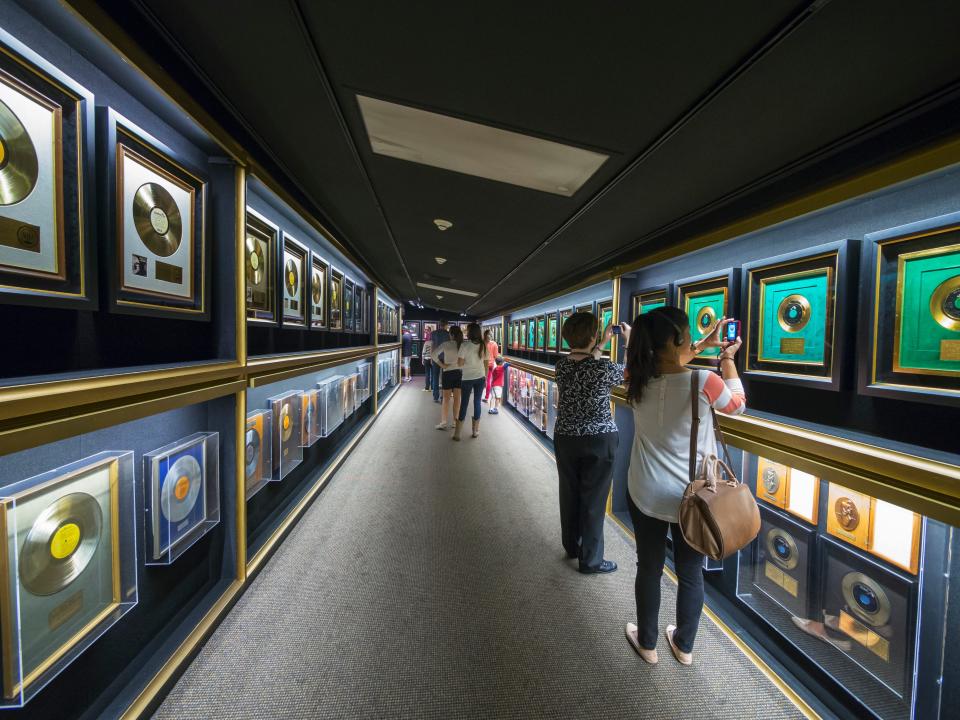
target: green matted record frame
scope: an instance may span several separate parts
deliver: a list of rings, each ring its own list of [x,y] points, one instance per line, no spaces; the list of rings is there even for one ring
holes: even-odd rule
[[[639,316],[659,307],[669,306],[672,295],[670,284],[645,289],[632,294],[630,298],[630,303],[629,322],[633,322]]]
[[[854,287],[859,263],[859,240],[842,240],[747,264],[742,267],[743,296],[741,305],[745,310],[741,331],[745,346],[744,374],[755,378],[840,391],[846,380],[847,356],[846,339],[853,335],[851,305],[856,299],[850,288]]]
[[[570,345],[562,338],[562,331],[563,325],[566,321],[574,312],[574,308],[567,308],[559,310],[559,316],[558,339],[559,345],[558,352],[565,353],[570,352]]]
[[[861,342],[864,350],[860,355],[859,387],[862,393],[960,406],[960,211],[868,235],[864,252],[864,279],[861,298],[865,323],[861,323]]]
[[[692,342],[696,342],[705,336],[705,330],[715,321],[724,316],[733,317],[736,311],[734,304],[738,296],[740,268],[729,268],[721,271],[681,279],[674,282],[676,306],[686,312],[689,318]],[[718,348],[712,348],[706,350],[691,361],[690,365],[705,367],[713,367],[717,364]]]
[[[541,351],[545,351],[546,347],[546,315],[539,315],[536,320],[536,350]]]
[[[559,327],[558,312],[554,311],[547,315],[546,352],[557,352],[559,348],[558,346],[559,340]]]
[[[538,348],[536,340],[537,340],[536,334],[537,324],[536,317],[530,317],[526,323],[527,330],[526,337],[526,349],[530,351],[536,351]]]
[[[612,299],[598,301],[597,306],[597,313],[599,325],[598,332],[602,335],[607,325],[612,322],[613,314],[613,304]],[[613,340],[611,339],[601,348],[601,352],[604,357],[610,357]]]
[[[528,321],[526,320],[520,320],[519,323],[519,349],[523,350],[527,349]]]

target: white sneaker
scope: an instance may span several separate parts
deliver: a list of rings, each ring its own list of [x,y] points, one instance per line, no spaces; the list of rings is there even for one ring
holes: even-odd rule
[[[434,427],[438,430],[444,431],[448,429],[448,425],[445,423],[440,423]]]

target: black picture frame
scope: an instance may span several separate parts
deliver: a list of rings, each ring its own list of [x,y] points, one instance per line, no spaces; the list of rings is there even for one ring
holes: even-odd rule
[[[328,284],[328,328],[332,331],[343,331],[344,327],[343,308],[344,274],[331,265],[330,268]]]
[[[638,315],[641,305],[654,302],[659,298],[663,298],[665,306],[673,306],[675,299],[673,293],[673,287],[671,283],[653,285],[631,293],[629,297],[629,318],[628,323],[633,323]]]
[[[310,313],[309,325],[311,329],[322,330],[327,329],[328,319],[328,281],[330,270],[330,264],[321,256],[311,250],[310,257],[310,275],[308,288]],[[317,290],[321,293],[320,298],[321,311],[318,315],[314,311],[317,305]]]
[[[354,299],[354,291],[355,287],[354,283],[350,278],[345,276],[343,283],[343,304],[344,332],[353,333],[356,331],[355,323]]]
[[[362,315],[362,289],[357,281],[354,286],[353,301],[354,331],[359,334],[363,332]]]
[[[279,281],[277,285],[278,300],[277,305],[281,326],[285,328],[303,329],[309,326],[308,295],[310,251],[308,247],[283,230],[281,231],[280,254],[278,265]],[[299,315],[295,318],[291,313],[288,317],[284,303],[286,298],[284,292],[286,268],[286,259],[287,252],[300,259],[300,273],[297,303],[299,310]]]
[[[940,247],[960,246],[960,212],[954,212],[866,235],[862,247],[859,340],[858,391],[865,395],[960,407],[960,373],[940,375],[896,370],[894,360],[896,315],[898,306],[897,267],[900,255]]]
[[[685,311],[685,301],[688,294],[726,288],[726,317],[738,317],[739,303],[740,267],[730,267],[710,273],[706,273],[679,279],[672,282],[674,301],[674,306]],[[696,357],[689,364],[693,366],[712,368],[717,365],[717,361],[708,357]],[[742,361],[737,359],[738,366],[742,365]],[[696,336],[692,338],[693,342],[697,340]]]
[[[210,242],[206,235],[206,200],[208,185],[206,178],[178,153],[111,108],[98,108],[98,156],[100,163],[100,190],[102,199],[100,219],[101,263],[106,281],[102,285],[107,307],[111,312],[203,321],[210,321],[210,289],[211,285]],[[143,257],[131,252],[127,258],[122,256],[124,224],[123,220],[131,210],[120,197],[124,192],[122,164],[126,158],[191,194],[191,217],[189,223],[194,241],[191,259],[191,295],[187,298],[123,285],[124,269],[133,262],[133,274],[139,275],[137,257],[142,261],[139,265],[148,278],[151,265],[156,280],[164,280],[158,275],[183,278],[176,273],[183,268],[155,257]],[[181,211],[181,226],[188,224]]]
[[[57,234],[60,238],[59,267],[56,273],[31,271],[24,268],[0,267],[0,303],[93,311],[99,308],[99,283],[96,252],[94,243],[98,230],[95,166],[95,95],[8,33],[0,28],[0,81],[15,89],[17,85],[44,98],[45,102],[60,111],[60,120],[55,130],[59,137],[61,182],[56,188],[58,195],[54,212],[60,220]],[[7,221],[9,209],[17,204],[0,207],[0,217]],[[21,230],[10,228],[18,237]]]
[[[280,296],[278,291],[277,282],[279,277],[278,264],[282,255],[280,248],[281,231],[278,225],[265,215],[248,206],[245,209],[245,235],[253,235],[264,241],[267,245],[265,256],[266,266],[263,275],[268,287],[263,291],[270,304],[269,309],[251,309],[250,304],[253,291],[248,285],[250,268],[249,261],[250,248],[245,236],[245,263],[245,316],[248,324],[265,325],[277,327],[280,323],[280,315],[277,304]]]
[[[856,307],[858,300],[856,289],[860,259],[860,241],[852,239],[844,239],[744,264],[741,268],[741,335],[743,342],[742,358],[739,362],[744,376],[751,379],[835,391],[839,391],[850,385],[852,377],[854,323],[857,316]],[[798,366],[759,359],[760,327],[760,309],[759,292],[763,280],[788,274],[811,272],[826,268],[830,270],[828,285],[827,353],[822,370],[812,366]]]

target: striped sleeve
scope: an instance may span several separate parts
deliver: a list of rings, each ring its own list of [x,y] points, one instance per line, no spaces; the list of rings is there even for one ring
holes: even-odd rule
[[[746,401],[742,384],[739,379],[724,380],[718,375],[714,373],[704,373],[706,377],[701,391],[707,402],[720,412],[733,415],[741,414],[745,411]]]

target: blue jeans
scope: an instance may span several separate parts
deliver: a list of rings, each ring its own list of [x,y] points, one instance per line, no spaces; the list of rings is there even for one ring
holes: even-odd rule
[[[461,422],[465,420],[467,412],[467,407],[470,400],[471,392],[473,393],[474,406],[473,417],[474,420],[479,420],[481,416],[481,409],[482,395],[486,382],[486,378],[482,377],[474,380],[463,380],[461,384],[461,400],[459,418]]]
[[[440,390],[441,392],[440,382],[441,368],[439,363],[431,363],[431,382],[434,400],[438,402],[440,401]]]

